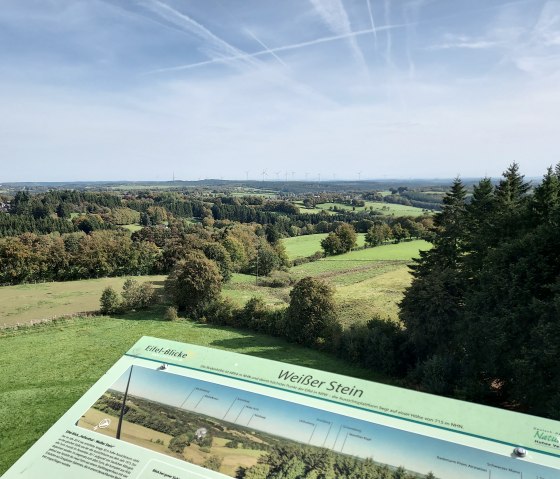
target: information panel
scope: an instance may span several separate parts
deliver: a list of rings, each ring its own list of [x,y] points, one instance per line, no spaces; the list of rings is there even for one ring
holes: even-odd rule
[[[148,337],[143,337],[5,474],[4,478],[85,478],[137,479],[244,478],[338,478],[558,479],[560,475],[560,423],[544,419],[425,394],[306,368],[223,351]]]

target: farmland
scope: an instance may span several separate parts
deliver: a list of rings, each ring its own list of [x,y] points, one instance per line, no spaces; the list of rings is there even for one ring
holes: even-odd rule
[[[419,240],[359,250],[290,268],[289,275],[295,280],[308,276],[321,278],[336,288],[336,296],[343,324],[366,320],[376,313],[396,320],[397,306],[405,287],[411,283],[407,265],[413,257],[417,256],[419,250],[429,248],[429,243]],[[99,309],[99,299],[104,288],[110,286],[119,291],[127,278],[120,277],[63,282],[52,282],[0,287],[0,324],[8,325],[86,311],[95,311]],[[255,284],[255,276],[235,273],[230,282],[224,285],[223,295],[233,300],[237,305],[242,306],[252,297],[261,297],[269,304],[276,307],[287,306],[289,299],[289,287],[274,288]],[[320,250],[320,241],[325,235],[318,234],[285,239],[290,256],[300,256]],[[132,277],[142,282],[148,281],[161,289],[166,275]]]
[[[402,298],[405,288],[410,285],[411,278],[408,266],[413,258],[419,256],[419,251],[429,249],[430,244],[422,240],[418,240],[396,244],[390,244],[351,252],[294,267],[290,271],[295,278],[311,276],[323,279],[334,287],[340,321],[345,326],[366,321],[375,315],[397,320],[398,304]]]
[[[294,203],[300,208],[302,213],[314,214],[321,213],[334,214],[334,209],[343,210],[350,212],[361,212],[372,209],[379,214],[386,216],[407,216],[418,217],[426,214],[426,212],[421,208],[399,204],[379,202],[366,201],[364,206],[351,206],[346,204],[330,202],[317,204],[312,208],[307,208],[303,207],[303,203],[299,202]]]
[[[283,239],[282,242],[286,249],[286,252],[290,260],[300,257],[304,257],[309,256],[321,250],[321,240],[325,238],[328,235],[326,233],[322,234],[318,234],[306,235]],[[364,246],[365,242],[365,234],[358,234],[357,246]]]
[[[10,325],[33,320],[37,320],[87,311],[95,311],[99,309],[99,299],[104,288],[111,286],[116,290],[121,289],[126,279],[127,278],[104,278],[87,280],[63,282],[52,282],[0,287],[0,326],[6,324]],[[166,276],[151,276],[133,277],[138,280],[151,282],[157,287],[161,287]]]

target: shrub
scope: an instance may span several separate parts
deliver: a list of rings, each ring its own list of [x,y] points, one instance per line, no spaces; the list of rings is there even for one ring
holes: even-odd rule
[[[245,305],[241,313],[241,321],[243,325],[255,331],[267,333],[273,333],[275,330],[274,319],[275,321],[274,312],[265,302],[262,298],[256,297],[252,297]]]
[[[155,289],[153,285],[148,282],[141,283],[139,295],[140,301],[138,305],[139,309],[145,309],[157,302],[157,294]]]
[[[177,308],[170,306],[171,307],[167,307],[164,316],[164,320],[169,321],[177,321],[179,318],[177,310]]]
[[[222,457],[214,455],[212,455],[201,465],[206,468],[215,471],[219,471],[220,468],[222,463]]]
[[[261,286],[273,287],[274,288],[279,288],[291,286],[294,282],[294,281],[290,274],[284,271],[273,271],[269,277],[261,279]]]
[[[239,326],[239,318],[240,312],[232,301],[228,298],[220,298],[210,303],[204,310],[204,315],[207,321],[208,322],[213,324],[235,326]]]
[[[179,454],[183,454],[184,448],[189,445],[192,439],[190,435],[184,434],[180,435],[172,438],[169,443],[168,449]]]
[[[114,314],[122,312],[122,304],[121,299],[118,293],[111,287],[108,287],[103,290],[100,300],[100,312],[103,314]]]
[[[134,309],[139,302],[139,285],[138,281],[129,278],[124,283],[121,295],[123,302],[123,308],[127,310]]]
[[[307,263],[317,261],[323,258],[325,255],[322,251],[318,251],[313,254],[309,256],[305,257],[295,258],[292,262],[292,266],[296,266]]]
[[[154,304],[157,298],[155,290],[151,283],[147,282],[141,284],[137,281],[133,279],[127,279],[124,284],[122,293],[123,305],[123,310],[145,309]]]

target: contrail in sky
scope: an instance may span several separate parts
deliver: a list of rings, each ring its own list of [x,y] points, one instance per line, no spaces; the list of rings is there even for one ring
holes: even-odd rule
[[[260,51],[259,55],[249,54],[225,41],[187,15],[178,11],[158,0],[150,0],[144,5],[158,16],[176,25],[182,29],[196,36],[208,44],[209,48],[204,48],[212,59],[201,62],[197,66],[219,63],[226,63],[238,61],[244,62],[246,66],[257,68],[263,67],[264,63],[255,57],[262,55],[270,54],[287,69],[289,69],[285,62],[274,52],[281,49],[270,49],[251,32],[247,31],[265,50]],[[291,87],[298,94],[316,98],[324,102],[331,102],[321,94],[306,85],[301,84],[293,79],[281,74],[277,74],[268,79],[273,83]],[[163,69],[145,73],[144,74],[186,69],[191,68],[187,66]]]
[[[249,54],[234,55],[227,57],[213,59],[189,64],[166,68],[158,69],[146,73],[148,74],[191,69],[207,65],[257,57],[273,53],[294,50],[310,46],[341,40],[350,37],[355,37],[370,34],[377,30],[377,32],[406,27],[408,24],[396,24],[394,25],[388,25],[377,27],[375,30],[371,28],[352,32],[347,34],[334,35],[303,42],[262,50]]]
[[[375,48],[377,51],[378,46],[377,39],[377,32],[374,20],[371,4],[370,0],[366,0],[371,24],[371,27],[373,31],[374,40],[375,44]]]
[[[249,30],[245,29],[246,32],[269,53],[282,65],[286,68],[289,68],[287,64],[273,51],[266,45],[253,33]]]
[[[316,12],[335,34],[344,35],[349,35],[352,31],[350,21],[346,10],[341,0],[310,0]],[[358,44],[355,36],[345,36],[348,40],[354,56],[359,65],[369,74],[369,71],[363,53]]]
[[[390,31],[388,29],[386,36],[386,61],[389,66],[393,66],[392,57],[392,36]],[[390,18],[390,8],[391,10],[390,0],[385,0],[384,4],[385,8],[385,22],[389,24]]]
[[[227,57],[236,57],[247,62],[253,66],[257,66],[258,62],[252,59],[253,57],[223,40],[187,15],[180,12],[174,9],[168,5],[158,0],[150,0],[148,3],[144,3],[150,10],[166,20],[171,22],[208,43],[212,50],[211,53],[215,60],[220,60]]]

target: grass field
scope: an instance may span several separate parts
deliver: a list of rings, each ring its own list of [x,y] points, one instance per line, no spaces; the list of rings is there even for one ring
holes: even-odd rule
[[[417,240],[395,244],[391,244],[351,252],[294,267],[290,270],[293,276],[298,279],[307,276],[319,277],[334,287],[340,322],[345,326],[369,320],[375,315],[398,321],[398,304],[402,299],[405,288],[409,286],[412,279],[408,266],[413,258],[418,257],[419,251],[429,249],[431,244],[422,240]]]
[[[322,278],[337,289],[336,298],[339,305],[341,322],[346,325],[367,320],[375,313],[397,319],[397,305],[411,279],[407,266],[412,258],[418,256],[419,250],[429,248],[430,244],[423,241],[412,241],[361,250],[304,264],[290,269],[289,273],[295,280],[310,276]],[[10,325],[86,311],[95,311],[99,309],[99,299],[104,288],[110,285],[119,292],[126,278],[103,278],[91,280],[43,283],[0,287],[0,325]],[[289,303],[289,287],[275,288],[255,285],[255,276],[234,274],[231,281],[223,285],[223,296],[230,298],[239,306],[243,306],[250,298],[257,296],[273,307],[283,307]],[[293,255],[315,249],[324,235],[310,235],[290,239]],[[139,281],[150,281],[158,288],[162,287],[166,276],[136,276]],[[395,282],[391,286],[389,279]]]
[[[328,235],[325,233],[321,233],[319,234],[305,235],[287,238],[281,240],[286,249],[286,252],[290,260],[300,257],[306,257],[311,255],[318,251],[321,251],[321,247],[320,242]],[[359,233],[357,240],[357,246],[364,246],[365,242],[365,233]]]
[[[0,287],[0,326],[7,324],[15,324],[22,322],[87,311],[95,311],[99,309],[99,299],[104,288],[111,286],[119,292],[126,278],[107,278],[62,282],[54,282]],[[153,283],[158,287],[162,286],[165,276],[142,276],[134,278],[142,282],[149,281]]]
[[[309,213],[307,214],[325,212],[329,214],[336,214],[329,209],[336,207],[343,210],[360,212],[371,208],[381,214],[387,216],[408,216],[417,217],[426,214],[424,210],[420,208],[398,204],[379,202],[366,201],[364,207],[352,207],[352,206],[340,203],[324,203],[318,204],[313,208],[308,209],[304,207],[302,202],[294,202],[300,209],[300,213]]]
[[[275,307],[286,306],[289,301],[289,288],[275,288],[259,286],[255,285],[255,276],[240,274],[234,274],[230,282],[223,285],[222,292],[223,296],[230,299],[238,306],[243,306],[247,301],[253,297],[260,297],[268,304]]]
[[[386,216],[407,216],[418,217],[427,213],[421,208],[420,208],[398,204],[388,203],[372,202],[366,201],[366,208],[373,207],[373,209],[380,212]]]
[[[128,224],[126,225],[122,225],[122,227],[132,232],[135,232],[140,230],[144,227],[138,224]]]
[[[15,331],[0,331],[0,346],[3,374],[0,374],[0,475],[40,437],[110,366],[142,336],[147,335],[213,347],[372,380],[386,380],[379,376],[329,355],[294,345],[279,339],[252,333],[187,322],[167,322],[154,320],[162,316],[162,310],[146,313],[129,314],[126,319],[103,317],[76,319],[29,327]]]
[[[323,234],[317,234],[298,236],[282,239],[281,241],[285,248],[289,259],[292,260],[299,257],[307,257],[321,250],[320,242],[327,236],[327,232]]]

